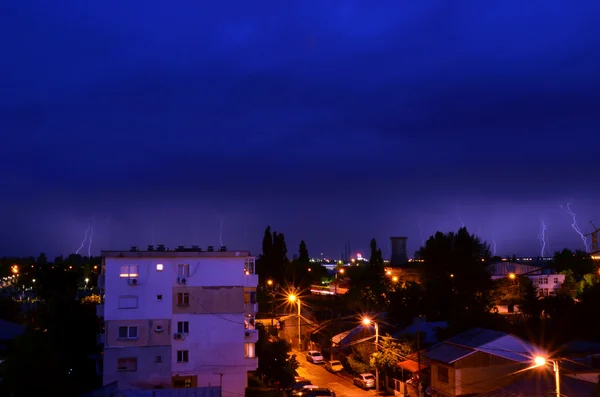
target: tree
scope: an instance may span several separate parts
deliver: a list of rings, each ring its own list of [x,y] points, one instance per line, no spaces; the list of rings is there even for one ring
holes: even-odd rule
[[[586,274],[593,273],[595,269],[594,263],[590,256],[587,252],[581,250],[577,250],[574,252],[568,249],[563,249],[563,250],[555,253],[554,258],[554,265],[557,271],[562,272],[571,270],[576,278],[581,277]]]
[[[491,276],[488,266],[490,255],[489,247],[487,243],[481,241],[477,236],[469,234],[465,226],[456,232],[444,233],[438,232],[427,240],[426,244],[417,251],[415,256],[423,261],[421,268],[423,281],[426,291],[426,313],[431,317],[455,321],[467,315],[474,318],[485,313],[489,313],[489,295],[491,288]]]
[[[541,304],[539,300],[538,292],[536,286],[530,281],[532,280],[527,279],[528,282],[525,282],[524,287],[522,293],[523,295],[522,299],[521,308],[523,313],[528,316],[535,319],[539,319],[542,309]]]
[[[0,319],[15,323],[21,323],[21,308],[19,303],[11,298],[0,297]]]
[[[371,356],[370,365],[377,368],[385,374],[389,376],[392,376],[398,372],[398,362],[407,359],[405,358],[415,350],[411,343],[402,343],[394,340],[389,336],[382,338],[378,351]]]
[[[374,266],[383,266],[384,263],[382,253],[380,249],[378,249],[376,240],[377,239],[373,238],[370,242],[370,249],[371,253],[369,261],[369,265]]]
[[[389,318],[393,320],[393,323],[402,326],[412,323],[413,318],[423,313],[423,299],[424,291],[421,285],[414,282],[405,282],[386,294],[389,298],[388,313]]]
[[[285,387],[289,387],[294,383],[295,370],[300,366],[295,355],[290,355],[291,347],[289,343],[284,340],[280,340],[275,336],[269,335],[265,328],[262,324],[257,324],[257,328],[259,332],[259,338],[256,347],[256,352],[258,359],[258,372],[267,379],[271,383],[279,382],[280,386]]]
[[[300,263],[304,263],[308,264],[310,261],[309,253],[306,244],[304,240],[300,241],[299,250],[298,262]]]

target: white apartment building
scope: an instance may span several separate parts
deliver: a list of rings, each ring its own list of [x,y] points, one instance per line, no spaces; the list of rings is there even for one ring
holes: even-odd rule
[[[535,275],[528,275],[528,277],[536,288],[539,296],[543,296],[556,295],[558,290],[565,280],[565,274],[537,274]]]
[[[247,384],[247,373],[257,369],[255,347],[258,337],[254,321],[257,310],[256,293],[258,278],[254,271],[254,259],[248,251],[202,250],[198,248],[169,250],[160,245],[157,250],[150,246],[145,252],[132,247],[130,251],[103,251],[102,275],[99,285],[104,287],[103,317],[105,321],[103,385],[117,381],[120,389],[188,388],[208,386],[222,386],[222,396],[238,397],[244,395]]]

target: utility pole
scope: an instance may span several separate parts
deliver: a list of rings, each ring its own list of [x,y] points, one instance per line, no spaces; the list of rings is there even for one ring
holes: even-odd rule
[[[220,387],[219,394],[220,392],[220,397],[223,397],[223,389],[222,391],[223,385],[223,373],[215,373],[215,374],[220,376]]]
[[[417,345],[417,364],[418,388],[418,396],[421,397],[422,393],[421,394],[422,389],[421,380],[421,370],[420,349],[420,335],[419,324],[421,320],[421,316],[420,315],[417,319],[416,327]]]

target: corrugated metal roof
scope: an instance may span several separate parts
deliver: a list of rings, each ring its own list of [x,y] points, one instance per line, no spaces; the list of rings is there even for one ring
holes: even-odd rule
[[[458,346],[451,344],[445,343],[441,343],[427,351],[423,354],[429,359],[438,361],[443,363],[450,364],[460,359],[472,354],[476,351],[475,349]]]
[[[491,342],[500,338],[508,334],[507,333],[480,328],[473,328],[457,335],[447,340],[445,342],[469,347],[476,348]]]

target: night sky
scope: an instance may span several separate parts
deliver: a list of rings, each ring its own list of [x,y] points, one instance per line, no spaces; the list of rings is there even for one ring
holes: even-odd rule
[[[538,235],[542,219],[547,226],[550,249],[584,248],[565,206],[569,202],[585,234],[592,219],[600,227],[600,3],[596,1],[512,1],[492,3],[480,0],[442,1],[171,1],[3,0],[0,9],[0,186],[0,255],[70,254],[79,248],[90,219],[94,218],[93,255],[104,249],[163,243],[170,245],[225,245],[258,253],[265,225],[286,234],[291,257],[304,238],[312,255],[339,256],[348,240],[354,252],[365,252],[371,237],[378,238],[387,257],[390,235],[408,235],[410,253],[435,230],[454,231],[463,224],[496,246],[497,255],[540,255]],[[87,255],[88,242],[80,252]]]

